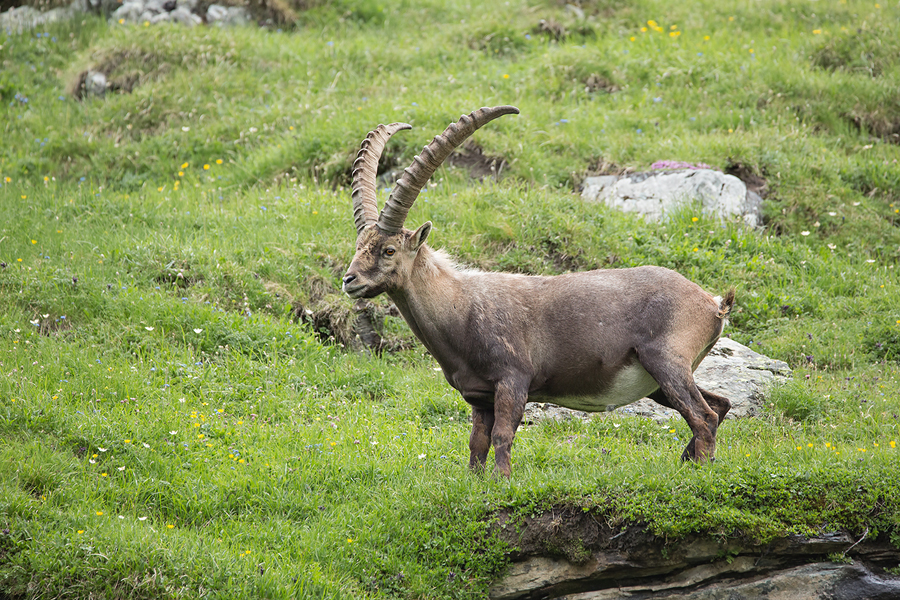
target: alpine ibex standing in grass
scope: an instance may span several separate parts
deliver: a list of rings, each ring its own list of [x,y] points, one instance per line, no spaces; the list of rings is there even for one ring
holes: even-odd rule
[[[433,225],[428,221],[412,232],[402,226],[422,187],[452,151],[477,129],[501,115],[520,112],[512,106],[479,109],[450,126],[423,149],[397,183],[380,214],[377,209],[375,183],[378,160],[389,137],[410,124],[380,125],[364,139],[353,169],[352,197],[357,236],[356,253],[343,279],[343,291],[353,298],[370,298],[387,292],[416,336],[439,363],[447,380],[473,408],[470,468],[483,470],[491,444],[495,447],[495,469],[507,478],[511,472],[510,450],[528,398],[549,400],[566,407],[587,411],[602,411],[648,397],[681,413],[694,433],[681,458],[702,462],[714,459],[717,428],[731,407],[728,399],[698,388],[691,374],[719,339],[735,298],[733,290],[719,299],[672,270],[652,266],[573,273],[556,276],[529,276],[458,268],[443,252],[432,250],[425,242]]]

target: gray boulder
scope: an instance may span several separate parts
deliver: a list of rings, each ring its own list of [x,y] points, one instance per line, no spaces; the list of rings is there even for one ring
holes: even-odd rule
[[[140,22],[140,19],[144,11],[144,3],[140,0],[125,0],[121,6],[113,12],[111,18],[116,21],[122,21],[130,23]]]
[[[178,6],[174,10],[161,12],[156,14],[149,19],[150,24],[155,24],[165,22],[177,23],[191,27],[202,23],[202,19],[198,16],[194,14],[186,7]]]
[[[0,14],[0,31],[17,33],[51,23],[72,19],[86,11],[107,15],[115,22],[132,23],[176,23],[189,26],[201,25],[205,19],[196,13],[201,7],[198,0],[74,0],[69,6],[50,10],[43,12],[29,6],[14,7]],[[245,25],[252,22],[250,14],[245,7],[227,7],[213,4],[209,6],[206,12],[207,23],[223,26]]]
[[[168,23],[176,23],[191,27],[203,23],[203,18],[194,12],[198,5],[197,0],[125,0],[119,8],[114,11],[111,18],[115,21],[121,21],[129,23],[142,23],[146,22],[151,24]]]
[[[193,13],[192,9],[196,6],[196,0],[126,0],[123,4],[113,12],[112,19],[116,21],[122,21],[130,23],[141,23],[146,22],[151,24],[166,23],[176,23],[188,26],[200,25],[203,21],[201,17]]]
[[[120,4],[120,0],[86,0],[87,7],[91,12],[107,17],[112,14],[115,10],[119,8]],[[75,0],[78,2],[82,0]]]
[[[84,90],[87,95],[98,97],[103,97],[107,91],[108,85],[107,78],[105,74],[101,72],[91,70],[85,75],[84,84]]]
[[[739,218],[753,228],[762,226],[761,205],[763,200],[748,188],[739,178],[710,169],[686,169],[635,173],[619,176],[612,175],[585,178],[582,195],[585,200],[602,203],[626,212],[635,212],[652,221],[661,221],[665,214],[680,206],[697,202],[701,204],[703,212],[722,220]]]
[[[0,14],[0,31],[5,31],[9,33],[20,33],[41,26],[74,18],[87,10],[87,6],[84,0],[75,0],[70,6],[52,9],[44,12],[29,6],[14,7]]]
[[[251,18],[249,12],[243,7],[228,7],[216,4],[212,4],[207,8],[206,20],[209,25],[214,24],[220,26],[228,26],[245,25],[251,22]]]

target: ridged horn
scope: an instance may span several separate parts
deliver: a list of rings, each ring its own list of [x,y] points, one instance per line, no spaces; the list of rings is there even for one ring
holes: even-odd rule
[[[467,115],[463,115],[458,122],[447,127],[444,132],[433,139],[413,161],[396,184],[377,221],[377,225],[382,231],[393,234],[401,231],[407,215],[422,188],[451,152],[479,128],[502,115],[520,113],[519,109],[512,106],[483,107]]]
[[[386,143],[393,134],[401,130],[412,129],[411,125],[404,123],[395,123],[388,125],[380,124],[375,130],[371,131],[363,141],[352,168],[352,196],[355,226],[359,235],[366,226],[377,221],[378,217],[378,212],[376,200],[376,180],[378,163]]]

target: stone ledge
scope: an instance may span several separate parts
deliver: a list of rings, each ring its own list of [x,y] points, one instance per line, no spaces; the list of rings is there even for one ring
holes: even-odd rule
[[[501,512],[496,525],[499,537],[515,548],[511,555],[513,562],[505,574],[490,589],[491,600],[567,599],[571,600],[656,599],[708,600],[738,598],[801,600],[836,598],[851,600],[900,598],[900,578],[884,570],[898,566],[900,551],[885,540],[861,540],[845,532],[833,532],[814,537],[788,536],[763,544],[737,539],[716,540],[709,536],[696,535],[671,543],[638,525],[612,527],[606,520],[581,510],[563,508],[514,523]],[[848,552],[853,564],[833,563],[827,557]]]

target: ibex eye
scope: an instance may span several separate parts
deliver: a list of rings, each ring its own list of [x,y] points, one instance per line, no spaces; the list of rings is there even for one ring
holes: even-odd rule
[[[384,251],[384,255],[389,257],[394,255],[395,253],[395,249],[393,248],[386,248]]]

